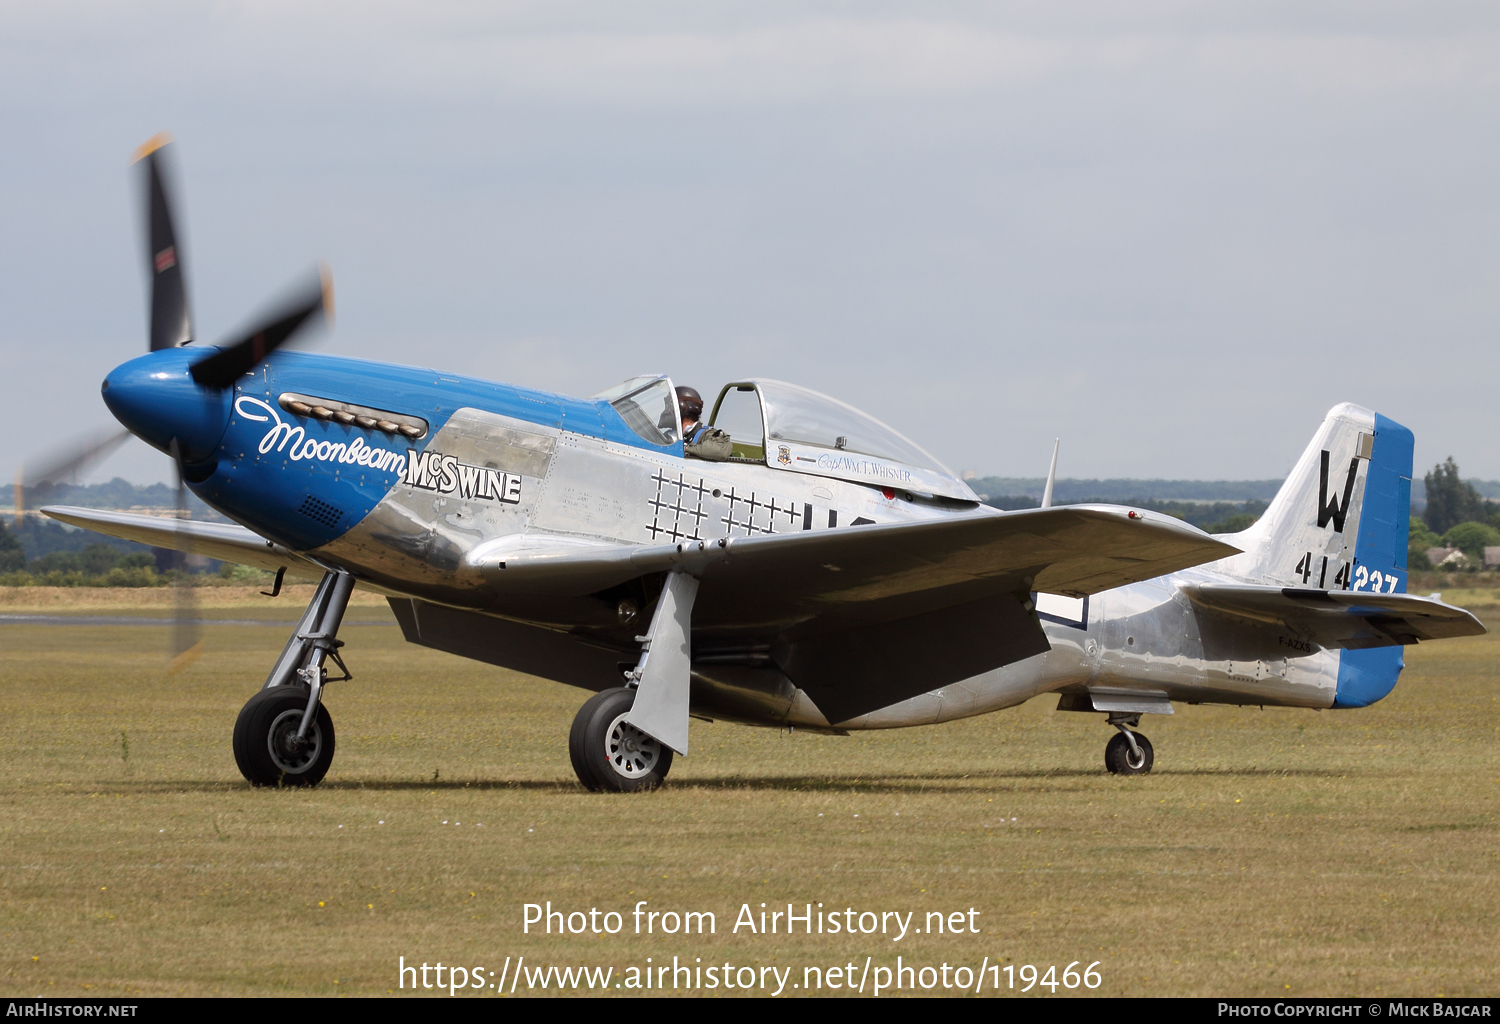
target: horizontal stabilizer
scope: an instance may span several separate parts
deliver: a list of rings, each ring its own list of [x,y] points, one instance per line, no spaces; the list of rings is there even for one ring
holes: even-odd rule
[[[1253,624],[1280,628],[1325,648],[1359,649],[1412,644],[1421,641],[1484,634],[1486,628],[1469,611],[1437,600],[1406,594],[1382,594],[1223,584],[1192,584],[1181,589],[1199,610]]]
[[[162,548],[190,553],[274,571],[285,565],[292,575],[315,579],[322,578],[324,568],[298,554],[265,539],[238,524],[199,522],[125,512],[64,506],[48,506],[41,509],[44,514],[61,522],[103,534]]]

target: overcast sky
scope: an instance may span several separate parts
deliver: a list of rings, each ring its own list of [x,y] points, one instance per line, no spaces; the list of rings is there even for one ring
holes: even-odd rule
[[[1468,476],[1500,479],[1500,8],[1491,3],[726,3],[70,3],[9,0],[0,7],[0,399],[16,425],[3,473],[62,437],[112,422],[97,394],[104,373],[145,349],[145,271],[130,153],[155,131],[172,131],[183,189],[184,251],[200,340],[220,337],[319,257],[333,265],[339,318],[321,351],[426,365],[580,395],[641,372],[666,372],[708,394],[728,379],[764,375],[798,382],[864,407],[958,468],[1003,475],[1043,475],[1054,436],[1063,437],[1060,476],[1260,478],[1284,475],[1331,404],[1354,400],[1416,431],[1418,471],[1452,453]],[[92,478],[165,479],[169,462],[135,441]]]

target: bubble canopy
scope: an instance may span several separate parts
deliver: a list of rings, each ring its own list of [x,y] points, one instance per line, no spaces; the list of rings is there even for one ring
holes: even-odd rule
[[[976,500],[975,494],[932,455],[896,431],[853,406],[798,385],[767,379],[755,379],[726,385],[715,404],[710,422],[729,431],[740,455],[763,457],[756,448],[764,444],[763,459],[772,468],[834,477],[889,488],[894,487],[968,501]]]

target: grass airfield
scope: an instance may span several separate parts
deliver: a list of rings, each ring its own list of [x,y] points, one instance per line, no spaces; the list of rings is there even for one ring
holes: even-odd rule
[[[957,724],[839,738],[693,722],[693,756],[677,761],[664,791],[627,797],[586,794],[573,782],[565,736],[583,692],[404,644],[383,602],[365,597],[349,610],[346,655],[357,679],[329,687],[338,751],[329,779],[317,790],[253,791],[239,778],[229,746],[233,720],[280,650],[290,626],[208,626],[205,657],[177,676],[166,677],[164,626],[0,625],[4,730],[0,732],[0,990],[12,996],[384,994],[396,987],[396,961],[483,965],[498,974],[507,955],[540,964],[642,966],[646,957],[786,968],[862,963],[936,965],[1100,963],[1101,995],[1491,995],[1500,989],[1500,735],[1499,634],[1409,648],[1401,685],[1375,708],[1341,713],[1186,706],[1142,724],[1157,749],[1154,775],[1117,780],[1102,769],[1103,716],[1054,712],[1055,697]],[[884,911],[979,910],[980,935],[731,935],[741,903]],[[568,936],[522,935],[521,904],[548,900],[564,910],[628,910],[644,898],[652,909],[714,911],[715,936],[631,936]],[[23,590],[0,592],[0,615],[169,615],[171,592]],[[203,618],[294,620],[310,587],[271,601],[244,587],[203,592]],[[1476,607],[1494,630],[1500,606]]]

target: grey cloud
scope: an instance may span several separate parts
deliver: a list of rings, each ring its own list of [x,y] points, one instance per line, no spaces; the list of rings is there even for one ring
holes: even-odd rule
[[[1345,399],[1376,407],[1417,430],[1419,464],[1454,453],[1469,473],[1500,478],[1486,379],[1496,374],[1497,16],[1481,5],[986,5],[389,4],[57,5],[11,4],[0,32],[0,107],[13,157],[0,166],[1,397],[29,423],[53,424],[60,400],[81,427],[104,421],[96,381],[142,345],[142,295],[127,154],[146,135],[170,126],[181,142],[190,264],[202,337],[215,338],[316,256],[333,262],[342,318],[327,350],[423,363],[581,393],[647,368],[668,370],[704,389],[748,373],[796,379],[870,409],[957,467],[1036,476],[1060,433],[1066,476],[1265,477],[1285,471],[1326,408]],[[145,453],[120,464],[142,480],[168,471]]]

